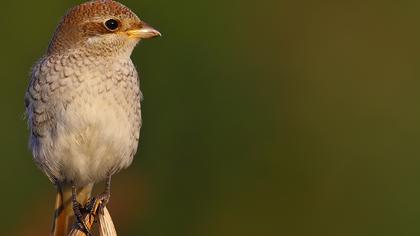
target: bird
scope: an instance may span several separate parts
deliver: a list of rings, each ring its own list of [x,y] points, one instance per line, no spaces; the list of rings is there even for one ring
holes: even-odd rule
[[[111,0],[92,0],[72,7],[61,19],[44,54],[33,66],[25,96],[25,108],[29,132],[29,146],[35,163],[57,188],[53,225],[50,235],[67,235],[72,218],[86,234],[91,235],[83,221],[81,212],[92,199],[102,201],[102,206],[107,204],[110,197],[111,177],[115,174],[131,165],[133,158],[137,151],[142,121],[141,116],[141,103],[142,97],[138,73],[131,57],[133,50],[141,40],[161,36],[160,32],[143,21],[131,10],[121,3]],[[105,191],[96,197],[91,197],[93,185],[105,180]]]

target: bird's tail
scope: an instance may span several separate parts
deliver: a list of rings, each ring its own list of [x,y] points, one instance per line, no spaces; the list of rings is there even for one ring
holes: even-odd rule
[[[53,224],[50,236],[67,236],[69,232],[69,229],[71,225],[71,221],[74,217],[73,209],[72,204],[72,186],[69,184],[61,184],[57,186],[57,193],[56,197]],[[92,187],[93,189],[93,184],[90,184],[78,189],[77,194],[77,199],[80,204],[85,205],[91,195]]]

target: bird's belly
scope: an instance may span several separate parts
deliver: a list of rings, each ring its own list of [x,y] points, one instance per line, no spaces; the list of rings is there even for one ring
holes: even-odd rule
[[[130,119],[130,111],[113,96],[91,95],[85,94],[75,99],[68,105],[57,123],[57,133],[54,143],[53,155],[60,167],[60,174],[64,181],[72,181],[79,185],[83,185],[87,183],[100,181],[105,178],[108,174],[116,172],[130,164],[132,158],[131,154],[132,150],[132,135],[133,123]]]

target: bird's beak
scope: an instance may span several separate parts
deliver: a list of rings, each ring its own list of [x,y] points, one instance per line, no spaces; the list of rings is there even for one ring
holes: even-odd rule
[[[161,36],[161,33],[147,24],[143,24],[141,28],[129,30],[126,32],[130,38],[143,39],[153,38],[154,37]]]

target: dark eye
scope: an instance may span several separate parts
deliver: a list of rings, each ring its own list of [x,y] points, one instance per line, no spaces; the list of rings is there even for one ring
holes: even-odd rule
[[[108,20],[104,23],[107,29],[111,31],[113,31],[117,29],[118,29],[119,25],[119,22],[117,20],[113,19],[110,19]]]

